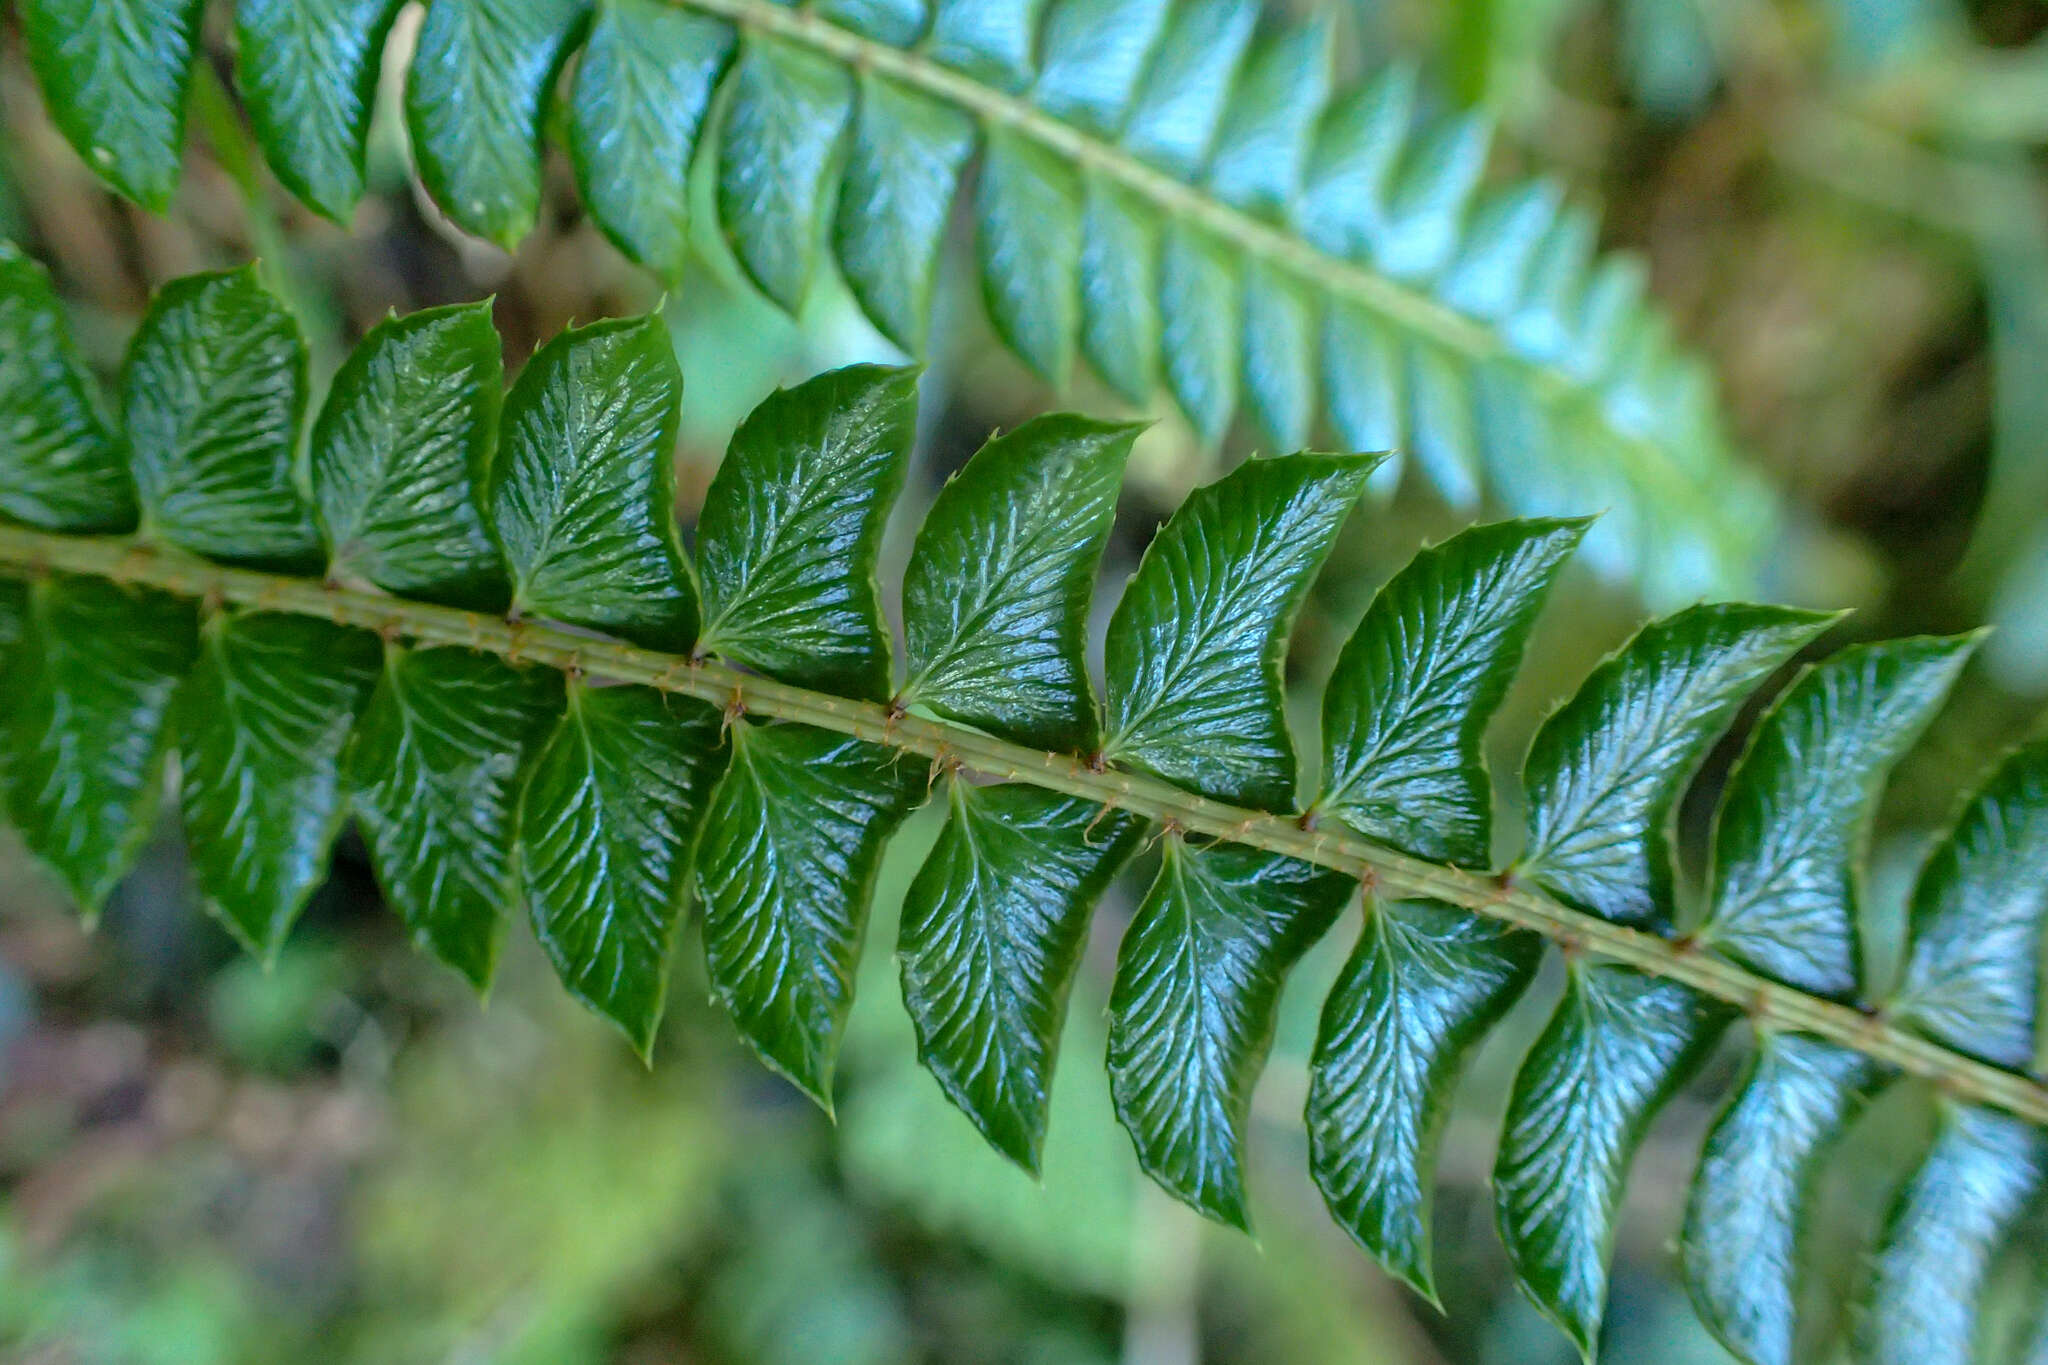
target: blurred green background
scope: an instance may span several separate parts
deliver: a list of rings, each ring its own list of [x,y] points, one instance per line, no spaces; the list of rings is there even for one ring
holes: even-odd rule
[[[890,958],[896,903],[934,828],[920,816],[897,841],[884,874],[835,1125],[749,1059],[705,995],[698,946],[687,939],[653,1069],[565,997],[519,933],[487,1006],[405,944],[352,841],[276,969],[262,971],[196,911],[170,828],[91,935],[0,834],[0,1359],[41,1362],[1002,1362],[1024,1365],[1215,1362],[1564,1363],[1570,1350],[1513,1292],[1492,1229],[1486,1178],[1508,1079],[1555,987],[1546,980],[1484,1051],[1446,1138],[1437,1215],[1442,1316],[1396,1287],[1331,1224],[1306,1176],[1300,1117],[1315,1010],[1352,930],[1340,929],[1297,976],[1255,1115],[1256,1243],[1204,1224],[1143,1183],[1107,1102],[1100,1007],[1134,878],[1104,906],[1072,1017],[1042,1185],[1003,1164],[918,1069]],[[2003,629],[1892,792],[1877,843],[1877,905],[1893,917],[1914,858],[1997,748],[2037,728],[2048,657],[2048,6],[2034,0],[1365,0],[1335,16],[1351,66],[1418,56],[1447,97],[1492,109],[1502,127],[1501,171],[1549,171],[1604,208],[1608,243],[1640,251],[1682,334],[1712,355],[1741,442],[1787,496],[1793,529],[1765,570],[1785,599],[1858,608],[1841,640],[1998,623]],[[93,361],[110,372],[152,285],[257,254],[304,318],[321,369],[388,311],[494,294],[511,364],[567,321],[662,308],[688,378],[679,484],[688,520],[735,420],[776,384],[889,350],[831,285],[793,320],[751,295],[718,245],[667,295],[602,244],[555,165],[551,211],[515,258],[453,234],[407,181],[388,80],[370,197],[348,234],[312,219],[267,181],[229,109],[200,102],[184,189],[172,215],[151,218],[106,195],[48,125],[11,31],[0,42],[0,228],[51,264]],[[1606,1360],[1669,1365],[1726,1359],[1694,1323],[1668,1256],[1687,1176],[1734,1051],[1659,1123],[1639,1162],[1619,1240]],[[1103,392],[1048,393],[990,340],[971,283],[957,274],[946,284],[926,386],[918,469],[899,531],[983,436],[1056,404],[1114,410]],[[1371,590],[1424,540],[1453,529],[1446,511],[1405,490],[1352,526],[1298,632],[1294,678],[1309,699]],[[1536,717],[1640,618],[1628,595],[1580,575],[1557,597],[1496,739],[1496,770],[1511,771]],[[1822,1204],[1815,1310],[1839,1316],[1844,1276],[1927,1118],[1902,1094],[1864,1123]],[[1222,463],[1170,417],[1142,440],[1108,576],[1120,578],[1161,516]],[[1993,1311],[2039,1291],[2011,1267]]]

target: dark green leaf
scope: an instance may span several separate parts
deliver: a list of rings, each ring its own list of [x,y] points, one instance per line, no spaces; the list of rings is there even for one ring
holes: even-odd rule
[[[167,210],[180,178],[187,97],[205,0],[22,0],[21,11],[31,64],[45,95],[45,107],[58,128],[91,168],[117,190],[156,212]]]
[[[886,78],[872,75],[863,78],[859,112],[850,144],[834,226],[836,254],[855,297],[885,335],[912,354],[922,351],[931,313],[933,280],[961,173],[975,146],[975,125],[961,110]]]
[[[749,33],[727,86],[729,98],[720,130],[718,204],[725,235],[743,269],[770,298],[792,313],[802,304],[809,285],[836,146],[850,114],[854,93],[853,79],[842,65],[805,49]]]
[[[914,370],[855,365],[770,396],[741,424],[707,493],[698,528],[698,559],[703,577],[707,620],[700,648],[791,682],[876,701],[887,697],[890,686],[890,644],[874,575],[887,514],[904,480],[915,425],[916,375]]]
[[[736,42],[730,24],[657,0],[602,0],[579,63],[570,100],[569,148],[580,191],[597,224],[627,254],[671,281],[679,278],[688,259],[689,169],[712,97]]]
[[[1847,649],[1804,673],[1760,723],[1722,798],[1714,836],[1712,897],[1697,937],[1766,975],[1812,993],[1847,999],[1855,994],[1861,977],[1857,880],[1866,851],[1869,825],[1888,769],[1910,748],[1941,704],[1976,644],[1976,638],[1900,640]]]
[[[681,918],[691,847],[720,762],[720,712],[706,703],[641,687],[570,686],[567,708],[535,759],[518,802],[519,868],[535,933],[570,993],[621,1029],[644,1059],[649,1057],[664,1003],[675,933]]]
[[[1175,835],[1166,842],[1164,865],[1122,940],[1110,1003],[1109,1071],[1116,1113],[1133,1140],[1141,1166],[1167,1190],[1203,1214],[1244,1230],[1251,1228],[1245,1187],[1246,1127],[1251,1095],[1272,1043],[1284,975],[1330,926],[1355,885],[1346,877],[1302,862],[1235,844],[1197,850]]]
[[[533,228],[540,206],[542,136],[554,85],[584,25],[589,0],[431,0],[420,30],[405,95],[407,125],[421,180],[437,204],[461,228],[510,250]]]
[[[1090,364],[1119,393],[1133,403],[1150,403],[1156,381],[1160,332],[1156,276],[1158,260],[1157,223],[1152,211],[1121,186],[1101,176],[1087,179],[1079,262],[1081,298],[1081,347]]]
[[[78,532],[126,530],[136,517],[135,495],[123,452],[100,412],[92,382],[73,343],[44,268],[0,238],[0,515],[46,529]]]
[[[1977,1337],[1978,1304],[1995,1256],[2048,1171],[2048,1141],[2038,1129],[2008,1115],[1944,1101],[1933,1149],[1899,1194],[1891,1210],[1871,1270],[1857,1334],[1859,1359],[1871,1365],[1923,1365],[1984,1359],[1972,1351]]]
[[[1035,1175],[1046,1128],[1053,1073],[1071,985],[1085,945],[1088,920],[1097,902],[1138,844],[1144,823],[1127,813],[1019,784],[976,787],[958,779],[951,783],[949,818],[905,898],[898,948],[905,1003],[917,1031],[920,1059],[991,1144]]]
[[[1085,666],[1086,631],[1096,571],[1110,531],[1124,463],[1139,427],[1063,415],[1040,418],[988,443],[939,494],[918,536],[903,578],[909,680],[896,696],[899,706],[922,702],[942,714],[1031,747],[1068,752],[1087,752],[1097,740],[1097,713]]]
[[[1523,774],[1529,798],[1529,842],[1520,864],[1522,875],[1575,906],[1620,923],[1649,925],[1669,922],[1672,868],[1668,829],[1676,801],[1701,759],[1750,691],[1833,620],[1827,615],[1776,607],[1718,604],[1692,608],[1650,624],[1593,672],[1571,700],[1549,718],[1535,737]]]
[[[994,326],[1007,344],[1056,389],[1065,385],[1071,370],[1079,324],[1082,197],[1080,183],[1069,161],[1037,142],[1001,128],[991,130],[978,176],[977,239],[985,302]]]
[[[1042,0],[937,0],[928,50],[934,60],[965,72],[981,81],[1010,94],[1023,90],[1031,81],[1033,50]]]
[[[1123,127],[1123,146],[1177,177],[1192,178],[1203,166],[1221,121],[1260,9],[1257,0],[1189,0],[1173,14],[1153,51],[1137,99]]]
[[[1302,455],[1248,461],[1218,481],[1194,492],[1153,539],[1110,621],[1106,646],[1108,722],[1103,754],[1225,801],[1283,810],[1292,800],[1297,761],[1285,723],[1282,668],[1293,618],[1375,462],[1371,457]]]
[[[1615,1222],[1629,1166],[1654,1116],[1704,1059],[1731,1016],[1726,1008],[1675,983],[1653,980],[1617,966],[1574,964],[1564,998],[1526,1059],[1514,1083],[1494,1175],[1497,1214],[1502,1238],[1523,1289],[1590,1359],[1600,1332]]]
[[[315,505],[329,550],[329,576],[341,581],[356,576],[393,593],[501,610],[507,593],[500,552],[483,525],[479,495],[495,446],[502,385],[500,346],[487,303],[428,310],[378,323],[341,365],[312,431],[310,465]]]
[[[150,834],[161,791],[166,717],[176,687],[193,663],[197,622],[190,603],[153,590],[118,586],[102,580],[59,575],[32,584],[19,664],[9,664],[4,717],[0,717],[0,771],[6,775],[7,815],[28,849],[55,873],[88,919],[96,915]]]
[[[1336,663],[1323,701],[1324,786],[1315,810],[1334,815],[1362,834],[1424,858],[1470,866],[1486,865],[1491,855],[1491,790],[1482,749],[1486,727],[1513,678],[1531,627],[1560,567],[1584,533],[1585,521],[1525,521],[1475,527],[1420,553],[1378,593]]]
[[[2040,948],[2048,905],[2048,741],[2035,741],[2012,754],[1965,809],[1950,837],[1930,856],[1914,892],[1905,980],[1888,1007],[1888,1014],[1944,1044],[2012,1069],[2027,1069],[2034,1058]]]
[[[1171,0],[1053,0],[1044,29],[1040,74],[1033,93],[1034,101],[1049,114],[1099,135],[1116,135],[1149,57],[1168,19]]]
[[[925,791],[924,769],[879,746],[803,725],[756,725],[742,721],[732,725],[733,759],[714,792],[695,859],[705,909],[704,936],[712,986],[752,1048],[830,1112],[832,1074],[853,994],[856,968],[883,848],[889,836]]]
[[[1794,1365],[1802,1240],[1823,1158],[1858,1114],[1882,1075],[1869,1059],[1804,1034],[1761,1033],[1745,1082],[1710,1131],[1688,1202],[1682,1246],[1687,1285],[1702,1320],[1731,1351],[1753,1365]]]
[[[238,270],[181,277],[160,289],[129,347],[122,380],[127,427],[145,534],[214,558],[268,562],[295,562],[318,553],[318,534],[298,481],[297,444],[306,398],[306,353],[297,324],[281,302],[260,285],[253,266]]]
[[[500,448],[489,474],[489,503],[495,531],[511,571],[514,611],[617,633],[655,649],[685,650],[697,636],[698,611],[675,524],[673,466],[682,381],[668,334],[658,317],[601,322],[562,333],[533,355],[505,399]]]
[[[236,78],[253,133],[280,181],[299,198],[332,221],[345,223],[364,191],[366,146],[379,78],[383,45],[404,0],[239,0],[235,7]]]
[[[488,988],[497,959],[506,905],[513,900],[513,839],[520,767],[546,721],[561,710],[561,676],[552,670],[519,670],[490,655],[448,648],[392,652],[343,759],[355,813],[386,899],[402,918],[416,943],[469,979],[480,990]]]
[[[1435,1301],[1430,1254],[1432,1184],[1437,1148],[1456,1085],[1474,1048],[1527,988],[1541,957],[1541,940],[1458,909],[1434,903],[1369,903],[1360,940],[1326,999],[1311,1072],[1307,1114],[1312,1171],[1334,1217],[1392,1272]]]
[[[1209,187],[1224,201],[1259,215],[1278,218],[1293,208],[1301,189],[1316,127],[1331,93],[1332,67],[1330,20],[1326,15],[1279,34],[1252,55],[1233,92],[1206,175]]]
[[[1166,229],[1161,259],[1159,291],[1165,373],[1175,396],[1203,442],[1212,446],[1222,440],[1237,403],[1243,342],[1238,258],[1242,250],[1185,223],[1173,222]]]
[[[215,615],[201,631],[199,662],[172,705],[182,770],[182,811],[193,871],[206,906],[249,949],[273,961],[298,913],[326,875],[329,850],[347,812],[338,763],[355,718],[374,685],[382,655],[376,637],[310,617],[253,613]]]

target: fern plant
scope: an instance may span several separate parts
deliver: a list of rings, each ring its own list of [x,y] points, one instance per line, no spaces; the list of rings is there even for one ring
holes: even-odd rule
[[[1108,622],[1102,695],[1084,667],[1084,624],[1134,426],[1052,415],[991,441],[937,497],[904,573],[905,660],[896,666],[876,582],[877,547],[907,463],[916,396],[912,371],[855,366],[773,395],[737,431],[685,555],[667,481],[681,379],[658,321],[599,322],[549,341],[502,396],[498,344],[482,304],[391,318],[346,359],[300,451],[307,364],[294,321],[247,269],[178,279],[159,293],[127,353],[116,422],[105,418],[39,266],[0,251],[0,765],[11,824],[90,916],[145,837],[172,756],[193,871],[206,908],[255,953],[276,953],[352,814],[389,900],[422,946],[483,987],[514,901],[570,991],[649,1051],[687,898],[695,900],[712,988],[757,1054],[827,1108],[878,861],[893,829],[937,788],[945,824],[908,893],[896,952],[924,1064],[992,1145],[1035,1169],[1065,1002],[1094,902],[1143,845],[1157,844],[1161,868],[1121,942],[1107,1058],[1117,1113],[1150,1176],[1209,1217],[1247,1229],[1246,1117],[1288,971],[1350,906],[1363,913],[1359,941],[1325,1003],[1306,1110],[1312,1170],[1340,1224],[1427,1296],[1432,1155],[1463,1063],[1556,946],[1567,983],[1509,1099],[1494,1184],[1501,1233],[1524,1290],[1590,1357],[1598,1336],[1616,1207],[1645,1125],[1735,1022],[1753,1033],[1750,1067],[1706,1141],[1682,1241],[1686,1274],[1707,1324],[1747,1361],[1795,1360],[1801,1217],[1829,1149],[1875,1092],[1906,1077],[1933,1086],[1943,1120],[1871,1259],[1859,1347],[1868,1361],[1967,1361],[1989,1261],[2048,1166],[2048,1091],[2036,1067],[2036,957],[2048,904],[2048,742],[2020,747],[1973,797],[1920,873],[1900,978],[1866,981],[1858,942],[1861,842],[1886,772],[1941,703],[1975,638],[1909,639],[1844,649],[1807,668],[1773,700],[1720,799],[1706,894],[1680,906],[1667,831],[1688,779],[1738,707],[1834,619],[1770,605],[1699,605],[1645,626],[1540,727],[1525,764],[1526,840],[1497,872],[1481,740],[1551,583],[1588,524],[1559,518],[1480,525],[1420,554],[1373,598],[1328,684],[1315,790],[1300,795],[1280,679],[1292,618],[1375,465],[1368,455],[1254,458],[1190,497],[1153,539]]]
[[[1544,181],[1480,192],[1489,132],[1478,115],[1430,114],[1406,65],[1339,89],[1325,21],[1257,34],[1258,0],[813,0],[431,0],[409,69],[404,116],[420,180],[454,224],[509,248],[529,232],[540,209],[544,131],[559,124],[592,219],[633,259],[673,278],[690,255],[694,164],[733,258],[768,297],[793,310],[807,296],[823,246],[878,329],[913,355],[924,346],[935,273],[961,186],[970,181],[982,295],[999,336],[1057,387],[1081,354],[1112,388],[1143,405],[1163,379],[1202,437],[1218,441],[1242,402],[1278,449],[1296,449],[1327,428],[1343,449],[1403,449],[1454,506],[1473,507],[1483,490],[1527,515],[1607,508],[1586,552],[1609,575],[1633,574],[1660,606],[1747,589],[1772,531],[1774,500],[1730,452],[1704,367],[1674,345],[1668,323],[1646,300],[1638,261],[1596,257],[1597,220]],[[199,60],[204,0],[21,0],[29,53],[55,123],[109,185],[160,210],[178,184],[187,93]],[[364,190],[364,152],[383,47],[402,0],[241,0],[234,6],[235,76],[255,137],[281,182],[315,211],[342,222]],[[580,50],[561,110],[553,92]]]

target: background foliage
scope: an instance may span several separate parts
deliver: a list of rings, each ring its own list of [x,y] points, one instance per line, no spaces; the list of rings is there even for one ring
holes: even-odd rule
[[[1480,1060],[1446,1140],[1439,1276],[1446,1319],[1408,1302],[1328,1225],[1294,1148],[1314,1011],[1343,945],[1330,942],[1290,994],[1276,1061],[1258,1098],[1262,1251],[1206,1229],[1143,1185],[1110,1114],[1095,1026],[1127,900],[1111,902],[1079,993],[1041,1189],[991,1155],[918,1069],[884,953],[870,953],[837,1129],[742,1057],[684,951],[660,1065],[649,1074],[549,983],[545,963],[516,935],[488,1010],[407,949],[349,851],[275,971],[265,974],[189,907],[177,846],[166,839],[88,940],[18,862],[0,871],[0,1026],[7,1030],[0,1156],[7,1184],[0,1340],[31,1358],[111,1360],[432,1359],[1545,1361],[1569,1350],[1507,1287],[1484,1184],[1508,1079],[1552,992],[1542,987]],[[2039,5],[1661,0],[1367,5],[1333,15],[1336,50],[1356,69],[1387,53],[1420,54],[1431,80],[1501,121],[1500,171],[1550,170],[1605,204],[1605,238],[1646,253],[1654,291],[1715,360],[1737,438],[1788,495],[1791,522],[1764,566],[1780,594],[1863,608],[1850,629],[1871,637],[2006,622],[1894,792],[1878,842],[1880,865],[1905,868],[1994,749],[2030,726],[2048,682],[2047,451],[2038,377],[2048,360],[2048,244],[2037,164],[2048,72]],[[536,229],[510,257],[453,230],[407,181],[393,82],[379,96],[368,197],[345,236],[271,185],[235,120],[200,94],[183,187],[164,218],[130,210],[102,191],[46,119],[11,28],[0,46],[0,229],[53,262],[95,365],[111,371],[150,285],[257,254],[309,324],[318,376],[383,313],[494,294],[512,363],[565,322],[646,310],[662,287],[621,260],[579,213],[567,160],[549,160]],[[677,492],[692,515],[732,424],[778,381],[891,351],[829,280],[789,322],[715,249],[695,256],[667,295],[669,330],[688,378]],[[1666,1248],[1709,1109],[1688,1095],[1653,1133],[1624,1221],[1608,1360],[1716,1361],[1670,1278]],[[984,437],[1047,406],[1041,383],[989,340],[972,279],[941,275],[914,503]],[[1299,697],[1312,698],[1368,588],[1454,518],[1426,489],[1410,488],[1339,556],[1299,633]],[[1505,769],[1548,698],[1637,619],[1627,592],[1569,579],[1496,738]],[[1822,1249],[1861,1241],[1925,1115],[1897,1104],[1874,1115],[1829,1199]],[[1145,527],[1216,468],[1207,443],[1173,419],[1142,438],[1112,564],[1134,562]],[[923,849],[908,837],[884,870],[880,936]],[[1872,898],[1895,911],[1903,889],[1880,880]]]

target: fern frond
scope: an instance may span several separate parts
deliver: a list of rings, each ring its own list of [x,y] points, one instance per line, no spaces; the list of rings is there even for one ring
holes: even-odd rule
[[[559,74],[580,50],[565,109],[570,156],[591,217],[630,257],[672,278],[688,258],[692,162],[708,161],[719,227],[737,263],[767,296],[794,310],[812,287],[822,244],[875,326],[913,355],[923,348],[938,260],[962,185],[970,185],[982,292],[997,332],[1033,369],[1063,386],[1078,355],[1134,403],[1149,404],[1163,382],[1204,438],[1218,441],[1242,406],[1279,450],[1299,448],[1325,429],[1342,449],[1400,450],[1455,507],[1474,507],[1483,492],[1524,515],[1609,509],[1587,538],[1587,557],[1609,576],[1634,575],[1659,607],[1745,590],[1774,521],[1774,500],[1730,452],[1703,364],[1674,345],[1668,322],[1645,299],[1639,262],[1595,255],[1596,220],[1542,181],[1481,192],[1489,132],[1477,115],[1430,113],[1406,66],[1340,89],[1326,22],[1259,32],[1255,0],[1058,0],[1046,7],[1001,1],[818,0],[805,7],[742,0],[430,0],[405,89],[406,119],[420,180],[455,224],[509,248],[530,230],[540,204],[542,147]],[[161,208],[176,182],[185,94],[202,0],[23,0],[32,62],[60,129],[115,189]],[[343,221],[360,193],[371,96],[396,0],[237,1],[237,80],[258,142],[283,183],[318,212]]]
[[[712,988],[760,1057],[828,1107],[878,866],[890,834],[939,781],[945,827],[908,893],[898,952],[921,1055],[948,1095],[1001,1152],[1035,1167],[1069,989],[1093,905],[1142,843],[1163,839],[1163,864],[1119,951],[1107,1052],[1116,1109],[1147,1172],[1197,1210],[1249,1227],[1247,1112],[1290,967],[1350,909],[1363,918],[1357,947],[1326,1000],[1306,1108],[1313,1172],[1339,1222],[1426,1294],[1433,1151],[1464,1060],[1528,987],[1547,941],[1567,958],[1566,990],[1513,1087],[1494,1185],[1501,1229],[1522,1286],[1590,1356],[1598,1339],[1615,1214],[1644,1128],[1730,1026],[1747,1023],[1755,1058],[1710,1138],[1690,1199],[1684,1267],[1708,1325],[1748,1361],[1784,1365],[1793,1351],[1799,1226],[1824,1155],[1875,1090],[1904,1076],[1933,1086],[1944,1120],[1875,1250],[1862,1348],[1871,1360],[1966,1360],[1989,1260],[2048,1167],[2048,1087],[2036,1071],[2038,951],[2048,910],[2048,742],[2019,748],[1974,797],[1921,871],[1899,980],[1867,983],[1853,948],[1864,832],[1887,768],[1945,696],[1975,639],[1909,640],[1844,651],[1802,672],[1761,722],[1719,805],[1711,889],[1697,908],[1679,903],[1666,832],[1703,753],[1745,699],[1833,619],[1762,605],[1698,607],[1647,625],[1541,727],[1522,775],[1530,809],[1522,855],[1487,872],[1491,791],[1479,748],[1549,585],[1586,523],[1532,520],[1477,527],[1417,557],[1369,606],[1328,684],[1319,790],[1298,794],[1278,672],[1296,608],[1372,470],[1369,458],[1304,454],[1248,461],[1189,499],[1154,539],[1109,622],[1102,695],[1085,667],[1083,625],[1131,428],[1066,416],[1039,420],[985,446],[933,506],[905,576],[909,669],[896,668],[875,579],[876,549],[907,466],[916,392],[908,371],[855,366],[771,397],[737,433],[685,556],[665,482],[681,377],[646,321],[574,329],[541,348],[499,403],[476,308],[390,321],[343,365],[297,466],[303,355],[294,330],[247,270],[179,280],[159,294],[131,352],[120,438],[74,417],[90,385],[44,383],[70,352],[39,270],[0,249],[0,351],[49,361],[0,371],[0,468],[0,765],[10,823],[89,914],[132,861],[174,751],[193,871],[207,908],[256,952],[277,950],[352,810],[389,899],[420,942],[480,986],[489,980],[507,902],[521,903],[568,990],[649,1050],[687,897],[697,898]],[[224,541],[238,508],[315,537]],[[422,497],[364,495],[398,481]]]

